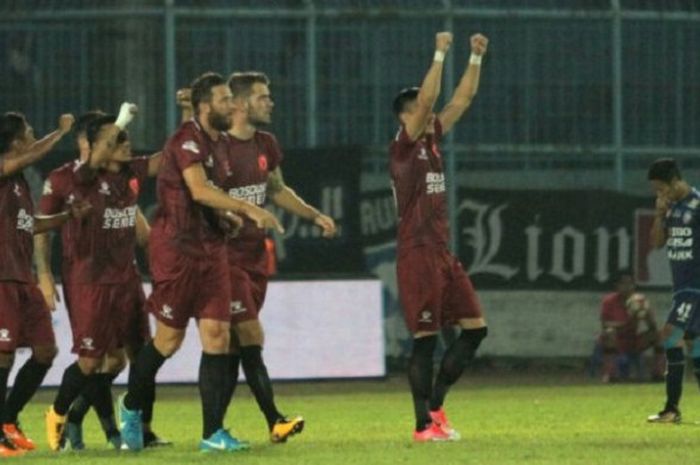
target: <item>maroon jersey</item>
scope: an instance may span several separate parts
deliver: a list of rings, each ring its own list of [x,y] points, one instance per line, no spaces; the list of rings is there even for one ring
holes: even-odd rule
[[[136,238],[135,229],[139,189],[148,175],[148,159],[138,158],[125,165],[116,173],[103,170],[92,172],[81,161],[73,161],[51,172],[45,183],[40,203],[40,209],[43,214],[54,214],[65,209],[67,205],[76,200],[82,200],[91,203],[92,212],[83,219],[73,219],[64,225],[61,232],[63,251],[63,279],[72,284],[116,284],[128,282],[132,278],[135,256]]]
[[[34,282],[32,271],[33,241],[33,231],[34,227],[33,206],[28,185],[21,172],[8,177],[0,177],[0,281],[13,281],[27,283]],[[2,172],[2,158],[0,158],[0,176]]]
[[[224,175],[218,184],[232,197],[249,202],[260,207],[265,206],[267,185],[269,173],[278,167],[283,157],[281,149],[275,137],[270,132],[256,131],[253,138],[246,140],[241,140],[229,135],[230,143],[226,169],[216,171]],[[264,271],[265,243],[266,232],[259,228],[251,221],[245,218],[244,225],[236,238],[228,241],[229,261],[247,267],[252,267],[256,269],[263,267],[260,271]]]
[[[163,158],[157,181],[158,206],[152,226],[150,242],[157,242],[174,249],[179,253],[193,257],[205,257],[223,246],[223,234],[219,231],[213,210],[194,202],[183,176],[184,169],[201,162],[211,180],[215,159],[226,160],[228,148],[228,136],[222,132],[217,141],[211,139],[195,120],[184,122],[167,142],[163,150]],[[154,274],[164,279],[169,272],[159,269],[157,261],[152,266]],[[223,165],[220,169],[227,170]]]
[[[390,145],[390,170],[399,219],[398,228],[398,249],[426,245],[448,246],[448,219],[446,203],[445,182],[442,159],[438,145],[442,135],[442,125],[436,117],[434,127],[434,134],[429,134],[418,140],[412,142],[403,125]]]

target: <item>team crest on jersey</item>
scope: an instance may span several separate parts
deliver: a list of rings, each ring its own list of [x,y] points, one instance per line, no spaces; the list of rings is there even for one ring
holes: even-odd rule
[[[267,171],[268,169],[268,163],[267,156],[264,154],[259,154],[258,157],[258,165],[260,170],[263,171]]]
[[[430,159],[428,157],[427,150],[424,148],[426,147],[421,147],[420,151],[417,157],[417,158],[422,160],[426,160]]]
[[[137,178],[131,178],[129,181],[129,186],[131,190],[135,195],[139,195],[140,187],[139,182]]]
[[[10,336],[10,332],[7,328],[4,328],[0,329],[0,342],[9,342],[13,339]]]
[[[111,193],[110,188],[108,183],[104,181],[102,181],[100,185],[100,187],[98,191],[100,194],[108,196],[112,194]]]
[[[198,144],[196,142],[192,140],[188,140],[182,144],[181,148],[196,154],[199,154],[200,152]]]

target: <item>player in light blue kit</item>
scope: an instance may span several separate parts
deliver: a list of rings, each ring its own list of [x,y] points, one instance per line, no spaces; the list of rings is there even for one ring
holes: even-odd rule
[[[685,361],[683,346],[684,340],[692,340],[691,354],[696,378],[700,380],[700,193],[683,180],[675,159],[665,158],[656,160],[649,168],[648,178],[656,195],[656,210],[651,235],[654,247],[659,248],[666,246],[671,268],[673,284],[673,301],[667,321],[661,332],[661,336],[666,353],[667,362],[666,383],[667,400],[663,410],[657,414],[648,417],[648,422],[661,423],[678,423],[682,420],[679,405],[682,389]]]

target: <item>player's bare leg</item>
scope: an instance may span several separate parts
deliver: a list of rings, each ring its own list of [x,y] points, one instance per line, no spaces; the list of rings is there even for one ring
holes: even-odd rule
[[[264,343],[264,331],[259,320],[255,319],[242,322],[236,325],[234,329],[240,344],[240,357],[247,382],[261,411],[265,416],[270,434],[270,440],[274,443],[283,443],[290,437],[301,432],[304,427],[304,420],[300,415],[288,419],[278,411],[274,399],[274,394],[271,381],[266,367],[262,357],[262,350]]]
[[[666,350],[667,365],[666,380],[666,402],[663,409],[658,413],[650,416],[646,419],[652,423],[680,423],[681,419],[681,413],[679,409],[679,404],[682,392],[682,387],[685,364],[685,357],[683,347],[683,341],[684,331],[667,323],[661,331],[662,343]]]
[[[2,419],[4,435],[17,447],[26,450],[33,450],[37,447],[32,440],[24,435],[18,419],[19,414],[36,392],[50,368],[57,353],[57,348],[53,345],[32,347],[32,356],[22,367],[17,374],[13,388],[6,400]]]

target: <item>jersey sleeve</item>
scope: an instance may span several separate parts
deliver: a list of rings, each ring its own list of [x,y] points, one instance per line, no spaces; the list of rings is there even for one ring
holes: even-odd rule
[[[59,172],[53,170],[45,181],[43,187],[42,194],[39,201],[39,213],[46,215],[51,215],[59,213],[64,210],[67,193],[69,189],[68,183],[66,176],[62,176]]]
[[[181,136],[172,141],[170,149],[173,155],[173,158],[177,167],[180,172],[184,171],[189,167],[195,164],[204,162],[208,155],[207,150],[201,136],[193,129],[185,129]]]
[[[279,143],[274,135],[270,134],[267,142],[269,158],[269,171],[273,171],[280,166],[284,156],[283,152]]]

